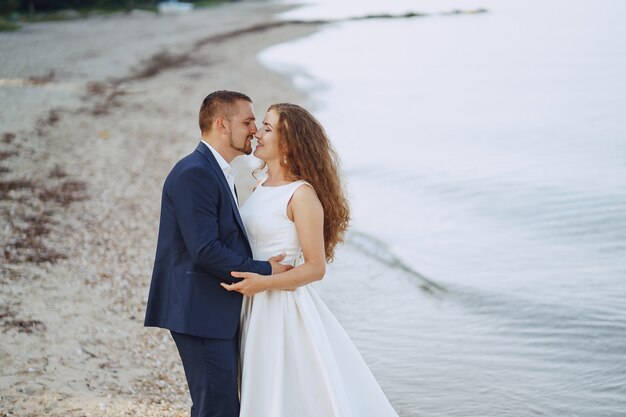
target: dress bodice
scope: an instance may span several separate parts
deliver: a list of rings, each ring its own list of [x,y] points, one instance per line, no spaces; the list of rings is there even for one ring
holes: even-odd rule
[[[285,251],[286,256],[282,263],[294,265],[300,261],[301,249],[294,221],[290,220],[287,214],[287,206],[295,191],[303,184],[308,184],[304,181],[301,180],[278,186],[264,186],[263,183],[259,184],[239,211],[241,215],[250,242],[254,260],[266,260]]]

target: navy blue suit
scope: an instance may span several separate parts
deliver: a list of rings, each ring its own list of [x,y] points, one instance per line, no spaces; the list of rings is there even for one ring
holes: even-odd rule
[[[144,325],[169,329],[172,333],[183,362],[193,402],[192,416],[238,417],[239,405],[237,397],[238,329],[242,299],[241,293],[226,291],[219,282],[234,282],[231,271],[255,272],[264,275],[271,275],[271,265],[266,261],[254,261],[238,208],[222,170],[208,147],[201,142],[194,152],[178,162],[165,180],[163,189],[159,233],[155,260]]]

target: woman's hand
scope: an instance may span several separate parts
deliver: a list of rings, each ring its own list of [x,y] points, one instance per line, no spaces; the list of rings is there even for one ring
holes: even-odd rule
[[[254,273],[232,271],[231,276],[238,278],[242,278],[242,281],[232,284],[220,283],[220,285],[229,291],[235,291],[239,292],[245,296],[250,297],[260,292],[262,292],[268,289],[266,285],[267,277]]]

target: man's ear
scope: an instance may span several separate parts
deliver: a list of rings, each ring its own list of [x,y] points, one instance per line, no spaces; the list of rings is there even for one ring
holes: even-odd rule
[[[218,130],[218,131],[222,131],[226,130],[226,119],[222,116],[217,116],[215,120],[215,125]]]

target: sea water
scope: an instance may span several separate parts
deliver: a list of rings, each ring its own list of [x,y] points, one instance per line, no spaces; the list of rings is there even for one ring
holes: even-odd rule
[[[620,0],[576,1],[467,0],[374,2],[320,0],[284,15],[284,19],[336,19],[313,35],[264,50],[258,58],[267,66],[291,76],[295,85],[311,94],[309,106],[325,126],[342,159],[353,213],[351,232],[318,290],[352,337],[401,416],[626,416],[626,23],[626,3]],[[425,12],[426,16],[402,19],[341,20],[350,17],[381,13],[402,14],[409,11]],[[486,13],[445,13],[456,10],[474,11],[484,8]]]

